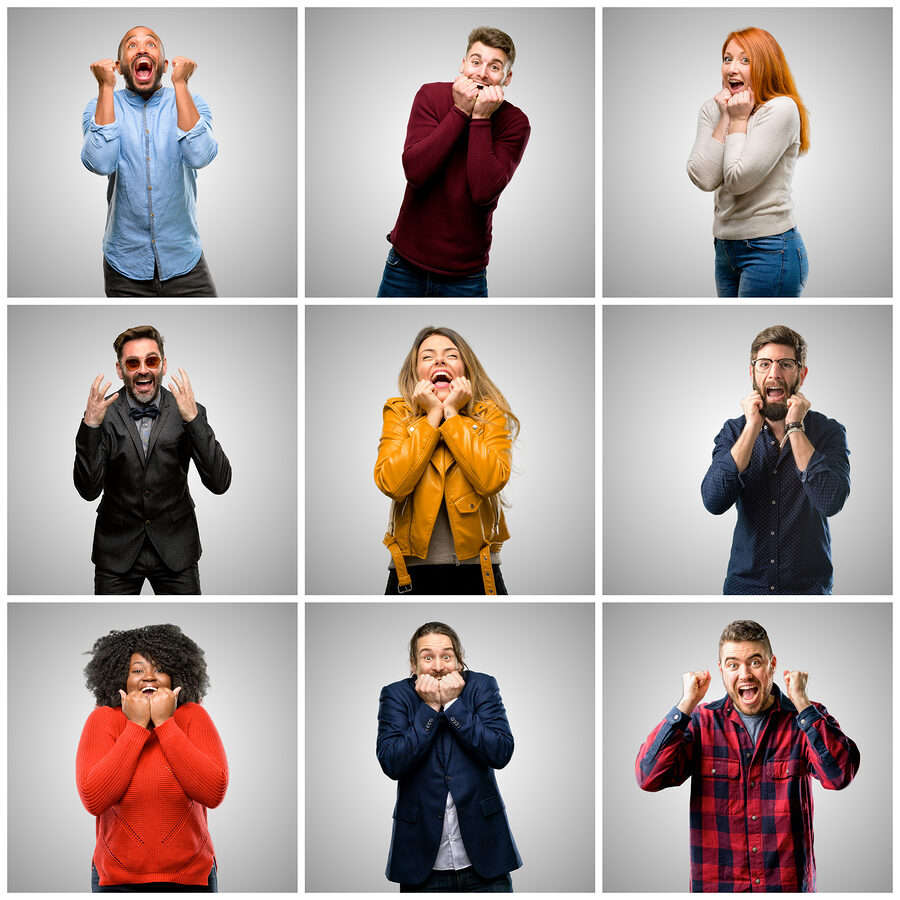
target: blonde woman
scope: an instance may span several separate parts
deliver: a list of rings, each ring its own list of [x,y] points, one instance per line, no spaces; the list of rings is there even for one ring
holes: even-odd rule
[[[426,327],[419,332],[401,368],[399,380],[400,397],[388,398],[383,409],[383,427],[374,474],[378,488],[392,499],[389,529],[383,541],[392,555],[386,593],[507,595],[500,569],[499,553],[503,542],[509,538],[500,496],[511,471],[511,446],[520,425],[500,390],[491,380],[468,343],[453,329]]]

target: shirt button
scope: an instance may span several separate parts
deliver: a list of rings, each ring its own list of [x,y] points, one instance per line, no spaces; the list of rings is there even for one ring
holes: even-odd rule
[[[755,787],[755,782],[753,781],[750,782],[750,787],[753,788]]]
[[[757,851],[757,847],[755,846],[752,847],[752,852],[756,853]]]
[[[750,751],[746,751],[745,754],[745,756],[749,758],[751,754],[750,755]]]
[[[756,877],[755,882],[757,885],[760,884],[760,879]]]
[[[154,215],[151,211],[150,216],[152,219],[154,216]]]
[[[680,717],[680,716],[677,712],[673,717],[673,721],[677,721]]]
[[[804,725],[806,720],[805,719],[801,719],[800,722],[801,725]]]
[[[716,774],[716,769],[714,768],[711,769],[711,774]]]
[[[775,586],[770,586],[770,590],[775,590]]]
[[[776,501],[774,500],[771,501],[772,505],[775,505]]]
[[[775,532],[774,531],[770,531],[770,535],[774,536],[775,534]]]
[[[775,563],[775,560],[774,559],[770,559],[770,563],[773,564]]]
[[[147,519],[146,521],[145,519],[145,525],[149,525],[151,524],[151,520]]]
[[[150,162],[152,158],[148,157],[147,156],[146,161]]]
[[[152,186],[148,185],[148,191],[152,191]]]
[[[777,469],[774,469],[773,472],[773,474],[777,474]]]
[[[755,821],[757,820],[757,815],[755,814],[754,813],[751,817],[752,820]]]
[[[448,782],[451,780],[451,776],[445,776],[445,781]]]
[[[155,244],[156,242],[156,240],[154,239],[152,239],[151,244]]]
[[[151,492],[149,490],[145,490],[144,492],[144,496],[147,497],[149,497]]]

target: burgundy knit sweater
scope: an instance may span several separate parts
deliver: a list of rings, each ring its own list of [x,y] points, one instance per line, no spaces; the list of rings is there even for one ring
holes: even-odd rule
[[[88,812],[96,816],[96,846],[93,857],[101,885],[159,882],[206,885],[215,856],[207,825],[207,808],[217,807],[224,797],[228,780],[227,760],[218,732],[202,705],[188,703],[178,707],[170,719],[150,730],[128,720],[120,708],[98,707],[89,715],[83,730],[76,757],[76,779],[80,798]]]
[[[492,215],[502,191],[509,182],[523,155],[531,130],[526,114],[505,100],[489,119],[472,120],[454,105],[451,82],[424,84],[417,93],[411,111],[402,159],[407,185],[399,216],[389,238],[397,253],[420,268],[443,275],[460,276],[477,273],[487,266],[492,235]]]

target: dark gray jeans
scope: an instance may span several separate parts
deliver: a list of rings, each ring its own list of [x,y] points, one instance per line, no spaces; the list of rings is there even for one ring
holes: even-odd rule
[[[136,280],[130,278],[115,270],[103,256],[103,266],[106,297],[155,297],[162,296],[185,297],[217,297],[216,289],[202,251],[201,256],[195,267],[189,273],[164,280],[159,280],[157,268],[154,266],[154,278],[147,280]]]

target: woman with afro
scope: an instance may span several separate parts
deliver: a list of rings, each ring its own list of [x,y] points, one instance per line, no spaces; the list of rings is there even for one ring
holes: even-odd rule
[[[175,625],[165,624],[109,633],[95,641],[90,662],[85,669],[86,683],[98,703],[84,725],[76,757],[76,781],[82,804],[96,819],[97,842],[92,861],[92,891],[144,891],[217,892],[216,862],[207,824],[207,810],[222,803],[228,783],[227,761],[220,737],[207,712],[199,705],[209,686],[203,651]]]

